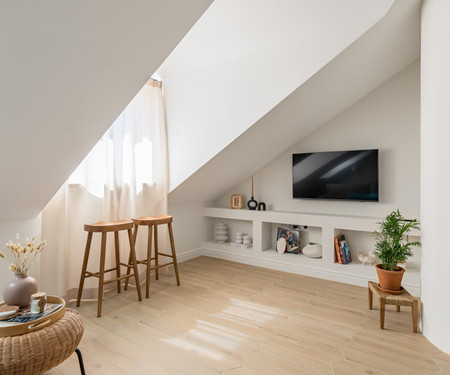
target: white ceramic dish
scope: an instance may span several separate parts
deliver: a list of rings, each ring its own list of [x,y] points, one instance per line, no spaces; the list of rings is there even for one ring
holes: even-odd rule
[[[17,306],[7,306],[9,307],[5,307],[1,310],[5,309],[5,311],[1,311],[0,309],[0,319],[6,318],[15,314],[16,314],[17,311],[19,307]]]
[[[303,248],[302,253],[306,256],[312,258],[321,258],[322,256],[322,247],[320,244],[316,243],[309,243],[308,245]]]

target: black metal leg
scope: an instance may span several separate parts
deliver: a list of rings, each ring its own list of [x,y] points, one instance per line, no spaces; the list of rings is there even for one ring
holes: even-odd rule
[[[81,374],[84,375],[85,375],[84,365],[82,356],[81,351],[77,348],[75,351],[78,357],[80,368]]]

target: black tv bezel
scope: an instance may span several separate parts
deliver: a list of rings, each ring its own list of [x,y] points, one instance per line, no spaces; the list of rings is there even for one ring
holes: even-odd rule
[[[324,201],[359,202],[380,203],[380,168],[379,157],[380,153],[379,149],[356,149],[354,150],[344,150],[324,151],[310,152],[292,153],[291,162],[291,193],[292,199],[300,200],[317,201]],[[294,155],[315,154],[323,153],[342,152],[362,152],[364,151],[376,151],[377,159],[377,181],[378,189],[377,199],[364,200],[364,199],[339,198],[307,197],[294,197],[294,178],[293,174],[294,170]]]

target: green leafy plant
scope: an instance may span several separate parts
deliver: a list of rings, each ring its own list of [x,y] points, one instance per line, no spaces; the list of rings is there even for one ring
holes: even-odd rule
[[[397,209],[391,213],[382,221],[378,223],[379,227],[379,231],[375,232],[377,241],[375,245],[375,255],[381,260],[383,270],[394,271],[398,263],[404,263],[408,257],[412,256],[411,248],[414,246],[421,246],[421,242],[417,241],[409,242],[409,233],[414,229],[420,229],[420,224],[416,219],[412,220],[406,220]]]

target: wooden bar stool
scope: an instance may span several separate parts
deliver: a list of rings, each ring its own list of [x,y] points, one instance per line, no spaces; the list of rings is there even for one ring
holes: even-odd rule
[[[132,232],[133,224],[132,220],[121,220],[119,221],[102,221],[91,225],[85,224],[84,229],[88,234],[83,263],[76,306],[80,306],[81,299],[85,278],[90,277],[95,277],[99,278],[98,296],[98,302],[97,317],[101,316],[103,293],[103,286],[108,283],[117,282],[117,292],[121,293],[121,286],[120,281],[126,278],[128,282],[130,276],[135,276],[136,287],[139,301],[142,300],[134,244]],[[94,232],[98,232],[102,234],[100,260],[100,271],[95,273],[87,271],[87,267],[92,238]],[[115,248],[115,257],[116,267],[106,270],[105,271],[106,241],[108,232],[114,232]],[[132,261],[127,264],[120,262],[119,235],[121,230],[127,230],[130,247],[130,253],[129,257]],[[104,281],[104,273],[116,271],[116,278]],[[120,272],[120,266],[127,267],[127,274],[122,276]],[[130,268],[133,268],[134,273],[130,274]]]
[[[150,278],[150,271],[155,269],[155,274],[157,281],[159,276],[159,268],[165,267],[173,264],[177,283],[177,285],[180,285],[178,266],[174,242],[172,225],[173,217],[169,215],[159,215],[150,217],[146,216],[131,220],[135,223],[134,229],[134,241],[136,241],[139,226],[148,226],[147,257],[145,260],[137,260],[137,264],[144,264],[147,266],[146,273],[146,298],[149,298]],[[167,223],[171,248],[171,254],[160,253],[158,247],[158,225],[162,225]],[[159,264],[158,256],[160,255],[172,258],[172,262],[161,264]],[[152,232],[155,234],[153,239],[155,251],[154,257],[152,257]],[[125,290],[127,290],[128,282],[127,278],[125,285]],[[129,263],[134,262],[130,257]],[[150,263],[154,260],[154,266]],[[127,274],[131,271],[128,269]]]

